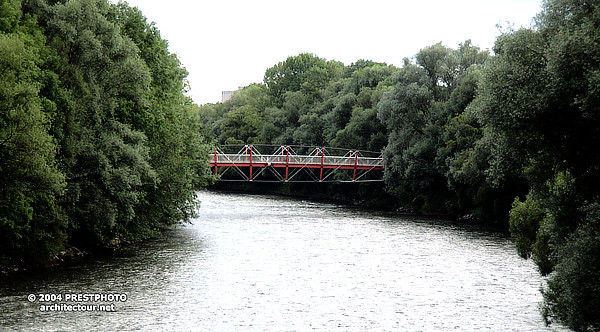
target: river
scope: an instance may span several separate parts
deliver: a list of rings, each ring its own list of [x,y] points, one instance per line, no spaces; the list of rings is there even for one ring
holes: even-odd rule
[[[440,331],[548,331],[559,327],[545,327],[539,311],[543,281],[532,262],[518,258],[513,244],[507,235],[480,227],[458,224],[439,219],[394,214],[280,197],[201,192],[199,215],[191,224],[174,228],[164,238],[129,247],[109,257],[91,259],[79,264],[23,274],[0,280],[0,330],[30,331],[137,330],[144,331],[247,330],[298,331],[315,330]],[[67,311],[66,304],[77,305],[82,298],[65,300],[66,294],[122,294],[124,301],[113,301],[115,311]],[[107,297],[95,302],[87,298],[89,304],[109,304]],[[41,312],[42,305],[54,306],[54,310]]]

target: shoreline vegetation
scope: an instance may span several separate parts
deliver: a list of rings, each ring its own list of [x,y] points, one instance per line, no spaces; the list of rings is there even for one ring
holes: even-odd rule
[[[99,252],[118,244],[139,241],[159,235],[163,228],[186,221],[196,214],[195,191],[211,182],[206,164],[208,147],[194,118],[197,107],[185,93],[187,72],[174,54],[169,53],[167,43],[153,24],[149,23],[140,11],[124,3],[112,4],[105,0],[41,1],[0,0],[0,265],[4,271],[25,267],[43,267],[70,256],[77,256],[85,252]]]
[[[509,230],[521,257],[533,260],[548,281],[543,291],[542,314],[548,324],[556,320],[577,331],[600,330],[600,157],[597,151],[600,141],[600,3],[573,0],[545,0],[532,28],[503,31],[490,53],[466,41],[453,48],[439,43],[425,47],[398,67],[363,59],[349,65],[307,53],[292,56],[265,71],[264,82],[243,87],[228,102],[197,106],[185,95],[187,73],[160,34],[138,9],[104,0],[0,0],[0,266],[44,266],[72,248],[85,252],[159,236],[162,229],[192,219],[196,210],[195,192],[215,182],[208,166],[208,153],[221,144],[259,144],[325,146],[383,152],[385,170],[383,187],[357,183],[351,191],[330,184],[319,189],[280,187],[282,193],[322,195],[367,205],[377,202],[385,208],[468,217]]]

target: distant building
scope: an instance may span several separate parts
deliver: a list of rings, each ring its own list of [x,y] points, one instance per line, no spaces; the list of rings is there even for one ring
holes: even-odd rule
[[[239,91],[243,88],[243,86],[239,86],[237,90],[233,91],[222,91],[222,102],[225,102],[231,99],[234,94]]]
[[[222,91],[222,102],[225,102],[231,99],[233,95],[236,91]]]

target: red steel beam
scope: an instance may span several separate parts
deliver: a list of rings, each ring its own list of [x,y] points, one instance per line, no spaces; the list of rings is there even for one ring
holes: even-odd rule
[[[288,145],[286,148],[286,154],[285,175],[285,180],[288,181],[288,177],[289,163],[289,151],[290,147]]]
[[[358,153],[357,151],[355,152],[354,153],[355,158],[354,163],[354,167],[353,176],[352,180],[355,181],[357,167],[358,161]]]
[[[323,174],[324,158],[324,149],[321,149],[321,154],[320,175],[319,180],[322,181]]]
[[[249,169],[250,181],[254,180],[253,179],[253,168],[252,163],[253,165],[252,158],[253,147],[251,145],[250,147],[250,164]]]
[[[215,176],[216,178],[218,175],[218,168],[217,164],[218,166],[217,157],[217,149],[215,148],[214,154]]]

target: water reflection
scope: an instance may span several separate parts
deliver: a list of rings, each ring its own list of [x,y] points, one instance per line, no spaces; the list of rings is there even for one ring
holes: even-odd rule
[[[199,218],[193,224],[174,229],[165,238],[129,248],[113,257],[92,260],[84,264],[23,275],[0,283],[0,329],[76,331],[81,330],[332,330],[481,330],[546,331],[538,311],[542,281],[531,262],[519,259],[507,235],[475,227],[451,224],[446,221],[345,208],[341,206],[265,196],[237,195],[203,192]],[[28,293],[115,292],[128,294],[128,301],[118,304],[118,312],[40,312],[37,304],[26,301]]]

